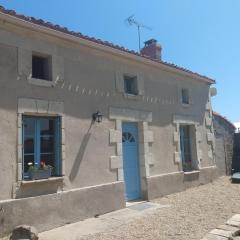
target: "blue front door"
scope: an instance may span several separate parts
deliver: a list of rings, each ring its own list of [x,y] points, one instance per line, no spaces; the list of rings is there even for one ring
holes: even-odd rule
[[[124,172],[125,188],[126,200],[133,200],[141,198],[140,178],[139,165],[139,159],[138,138],[138,127],[136,123],[123,123],[122,129],[123,157],[123,166]]]

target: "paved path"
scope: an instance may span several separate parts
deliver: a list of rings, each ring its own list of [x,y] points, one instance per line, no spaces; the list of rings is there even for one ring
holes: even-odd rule
[[[224,223],[235,214],[240,213],[240,184],[231,184],[228,177],[224,177],[219,179],[212,183],[187,190],[183,192],[174,194],[161,198],[155,200],[154,203],[160,204],[155,207],[139,211],[135,210],[133,216],[129,213],[134,211],[133,209],[127,209],[104,215],[96,219],[89,219],[85,221],[63,227],[47,232],[40,234],[40,240],[48,240],[52,239],[65,240],[127,240],[125,239],[134,240],[138,239],[151,240],[198,240],[202,238],[213,229]],[[171,207],[161,207],[166,205]]]
[[[81,237],[86,236],[92,234],[100,233],[108,231],[110,229],[117,228],[123,225],[129,224],[129,223],[148,215],[151,214],[158,209],[162,208],[171,207],[167,205],[161,205],[156,203],[146,202],[140,202],[138,203],[128,204],[127,208],[109,213],[103,215],[96,218],[90,218],[86,220],[71,224],[58,228],[48,231],[44,232],[40,234],[40,240],[51,240],[55,239],[62,240],[74,240],[81,239]]]
[[[213,230],[205,236],[200,240],[240,240],[240,214],[236,214],[227,221],[226,223],[219,226],[215,229]]]

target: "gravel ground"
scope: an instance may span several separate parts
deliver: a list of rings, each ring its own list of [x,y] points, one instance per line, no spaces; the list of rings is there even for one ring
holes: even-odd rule
[[[122,225],[116,229],[111,229],[107,232],[83,237],[82,240],[122,240],[128,239],[133,240],[137,239],[152,240],[199,240],[207,233],[219,225],[222,224],[233,215],[240,212],[240,184],[231,184],[228,177],[223,177],[209,184],[189,189],[183,192],[166,196],[155,200],[154,202],[161,204],[170,204],[171,208],[162,208],[157,210],[152,214],[136,220],[130,223]]]

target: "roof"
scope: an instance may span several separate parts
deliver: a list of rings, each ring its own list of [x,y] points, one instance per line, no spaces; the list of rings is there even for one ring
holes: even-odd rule
[[[229,120],[227,118],[216,112],[213,112],[213,116],[214,115],[220,118],[224,121],[228,123],[234,130],[236,129],[235,125]]]
[[[135,51],[127,49],[127,48],[117,45],[107,41],[105,41],[84,35],[81,33],[72,31],[65,27],[51,23],[52,22],[47,22],[41,19],[36,19],[36,18],[23,15],[17,13],[13,10],[9,10],[0,5],[0,13],[20,19],[30,23],[45,27],[53,30],[67,34],[83,39],[102,45],[106,46],[131,54],[138,56],[142,58],[148,59],[154,62],[165,65],[172,68],[188,73],[193,74],[197,77],[203,78],[208,82],[212,84],[216,81],[206,76],[191,71],[185,68],[178,66],[174,64],[170,63],[160,60],[153,59],[145,55],[143,55]]]

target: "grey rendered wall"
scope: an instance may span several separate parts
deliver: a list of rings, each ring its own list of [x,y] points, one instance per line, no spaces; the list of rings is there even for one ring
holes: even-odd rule
[[[0,184],[0,199],[10,199],[12,195],[12,187],[14,182],[16,182],[16,163],[17,161],[16,156],[17,146],[16,148],[17,136],[17,126],[16,128],[17,118],[16,110],[17,100],[16,91],[19,86],[16,81],[17,74],[16,69],[17,71],[17,49],[14,47],[0,45],[0,87],[1,91],[0,96],[0,130],[1,134],[0,141]],[[10,84],[14,82],[16,83],[16,85]]]
[[[125,206],[125,201],[123,195],[124,187],[122,182],[118,182],[89,188],[76,189],[69,191],[65,191],[60,194],[59,193],[13,200],[4,201],[0,202],[0,221],[1,225],[0,232],[0,237],[4,236],[10,233],[14,227],[23,224],[34,226],[40,231],[43,231],[58,227],[68,223],[82,220],[86,218],[93,217],[108,212],[120,209]]]
[[[0,146],[1,154],[0,179],[6,183],[0,186],[0,199],[11,199],[17,174],[16,163],[16,152],[17,134],[16,130],[18,98],[22,97],[64,102],[66,149],[66,176],[65,183],[68,189],[97,185],[117,181],[117,171],[110,169],[110,156],[115,155],[116,149],[115,145],[109,143],[109,130],[115,128],[115,121],[109,119],[109,107],[117,107],[153,112],[153,120],[149,127],[154,133],[154,141],[150,146],[154,159],[154,163],[150,168],[150,176],[179,171],[179,163],[174,162],[174,153],[176,149],[173,138],[176,126],[172,123],[174,115],[191,116],[195,118],[198,123],[202,140],[200,144],[203,154],[201,162],[202,167],[214,165],[213,160],[208,156],[208,152],[211,147],[206,138],[207,131],[205,125],[206,104],[209,98],[209,85],[182,75],[178,75],[135,62],[127,60],[76,44],[62,41],[58,39],[1,23],[0,35],[1,47],[0,64],[1,78],[1,99],[0,103],[1,119],[0,130],[4,137],[0,140],[5,142]],[[19,76],[17,65],[18,47],[27,49],[31,51],[46,52],[55,56],[61,56],[64,60],[64,78],[51,88],[42,87],[30,84],[25,76]],[[123,94],[116,91],[115,78],[118,70],[127,73],[139,73],[144,79],[144,95],[137,99],[126,98]],[[179,101],[179,89],[185,86],[189,88],[192,96],[191,103],[188,107],[181,105]],[[99,109],[104,115],[103,123],[91,125],[91,114]]]
[[[162,174],[154,176],[147,178],[148,188],[149,189],[148,194],[148,198],[149,200],[166,195],[186,190],[187,188],[194,187],[211,182],[215,179],[217,178],[217,168],[215,167],[205,167],[207,168],[202,168],[201,171],[196,171],[189,173],[177,172],[169,174]]]

